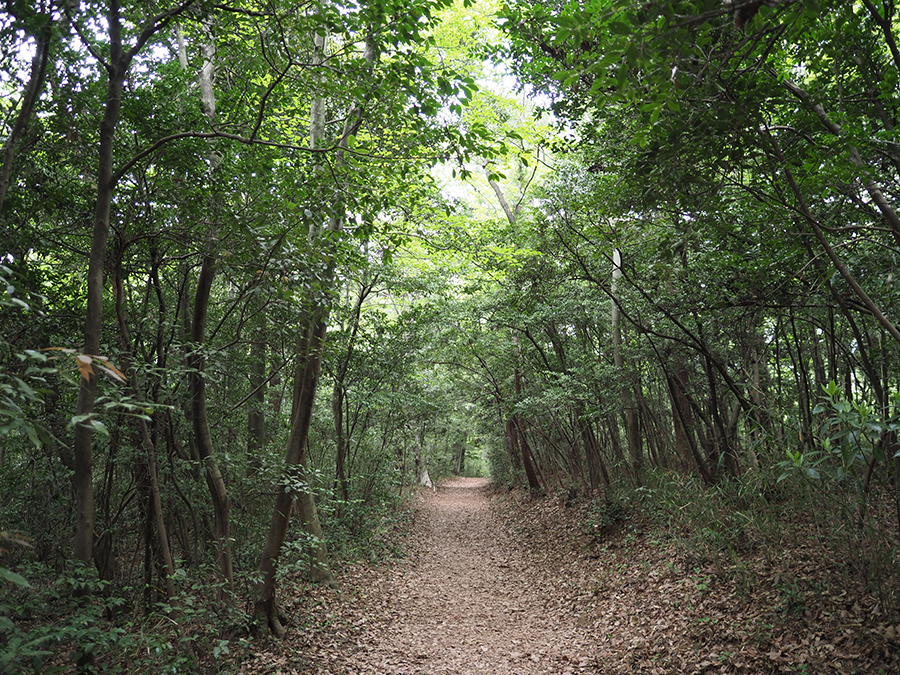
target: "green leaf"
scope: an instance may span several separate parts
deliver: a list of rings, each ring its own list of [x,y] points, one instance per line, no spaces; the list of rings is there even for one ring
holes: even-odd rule
[[[26,424],[24,427],[27,435],[32,444],[36,448],[40,448],[42,445],[41,441],[34,427],[30,424]]]
[[[3,567],[0,567],[0,578],[1,578],[23,588],[31,588],[30,583],[23,577]]]

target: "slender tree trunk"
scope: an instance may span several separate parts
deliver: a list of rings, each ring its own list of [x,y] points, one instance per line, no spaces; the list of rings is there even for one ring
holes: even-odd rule
[[[680,428],[682,432],[687,454],[684,459],[690,465],[695,466],[705,484],[712,485],[716,478],[704,459],[693,431],[694,426],[692,409],[687,394],[686,386],[687,380],[687,372],[682,368],[674,376],[667,373],[667,384],[671,398],[676,431]]]
[[[189,358],[192,424],[197,451],[202,463],[214,510],[214,532],[217,562],[222,578],[226,583],[228,591],[233,592],[234,581],[230,531],[230,505],[224,478],[217,461],[208,419],[205,370],[205,330],[211,289],[216,270],[216,259],[211,250],[216,244],[211,235],[206,242],[209,249],[205,254],[197,284],[191,330],[191,341],[194,349]]]
[[[523,443],[523,436],[519,416],[513,415],[507,422],[507,435],[509,439],[510,446],[518,462],[524,471],[530,492],[536,493],[540,491],[540,484],[532,461],[531,454],[526,444]]]
[[[754,442],[748,450],[747,455],[750,466],[754,470],[759,468],[757,453],[754,446],[759,444],[765,437],[764,430],[768,427],[764,407],[761,386],[760,364],[761,360],[760,350],[755,346],[750,349],[750,368],[752,388],[750,395],[750,399],[753,406],[753,412],[752,416],[753,426],[751,433],[751,438]]]
[[[219,591],[219,599],[232,601],[234,589],[234,578],[230,526],[230,503],[224,477],[218,464],[208,418],[205,369],[205,333],[212,286],[217,270],[217,257],[218,235],[216,219],[220,206],[215,195],[208,204],[211,211],[200,274],[197,283],[191,327],[192,352],[189,358],[190,369],[191,419],[196,449],[202,463],[214,511],[214,532],[217,563],[226,588]],[[216,100],[214,87],[215,47],[211,21],[205,21],[202,25],[207,38],[202,47],[204,59],[198,76],[202,110],[211,123],[215,121]],[[216,174],[222,159],[211,142],[209,148],[209,174],[212,190],[216,190]]]
[[[464,432],[462,441],[456,441],[453,448],[454,473],[457,475],[464,475],[466,463],[466,453],[468,437],[468,433]]]
[[[247,446],[248,462],[248,475],[254,475],[261,465],[260,455],[264,449],[266,440],[265,435],[266,365],[266,347],[263,329],[258,328],[251,344],[251,352],[250,377],[249,381],[250,393],[248,404],[247,430],[248,434]]]
[[[622,349],[621,314],[619,309],[618,284],[622,274],[621,251],[617,247],[613,252],[613,265],[612,282],[610,291],[612,298],[611,316],[612,338],[615,365],[622,383],[620,390],[622,397],[625,420],[626,436],[628,441],[630,465],[637,484],[642,484],[642,446],[636,408],[628,379],[625,375],[624,360]]]
[[[522,469],[521,456],[518,450],[515,423],[511,416],[504,421],[505,434],[504,435],[507,452],[513,474]]]
[[[813,432],[812,407],[810,399],[811,392],[807,359],[804,355],[801,340],[797,328],[793,308],[790,308],[790,319],[793,341],[796,352],[796,359],[793,363],[799,410],[800,431],[800,446],[806,445],[812,451],[814,442]],[[787,345],[790,353],[790,344]]]
[[[342,501],[347,502],[349,498],[349,490],[346,472],[346,441],[344,425],[344,407],[345,395],[342,378],[335,377],[331,400],[333,425],[336,437],[335,482]]]
[[[286,632],[279,618],[276,600],[276,579],[277,563],[281,548],[286,538],[294,495],[298,500],[298,514],[304,524],[304,529],[316,539],[311,576],[316,581],[336,585],[327,563],[327,550],[309,485],[297,490],[289,486],[277,490],[274,508],[260,565],[262,579],[258,585],[255,613],[277,637],[283,637]],[[295,372],[290,434],[285,455],[285,469],[288,479],[302,484],[306,479],[305,472],[307,459],[305,450],[321,365],[321,348],[326,329],[324,310],[318,310],[318,317],[311,322],[298,349],[298,362]]]
[[[538,472],[534,461],[533,454],[525,436],[524,429],[524,423],[520,415],[517,414],[512,417],[513,423],[512,427],[514,444],[518,449],[522,462],[529,488],[532,493],[538,493],[541,489],[541,483],[538,477]],[[517,367],[514,374],[515,391],[517,399],[521,396],[521,375]],[[516,347],[518,351],[518,345]]]
[[[491,178],[491,174],[488,163],[482,167],[486,177],[498,200],[498,202],[503,210],[509,222],[512,226],[515,226],[517,217],[516,213],[509,205],[501,188],[498,183]]]
[[[111,210],[116,180],[113,166],[115,139],[121,108],[124,83],[132,60],[154,34],[190,4],[190,0],[169,13],[159,15],[143,28],[128,51],[124,51],[119,0],[109,0],[107,15],[109,42],[108,57],[104,64],[107,76],[106,99],[101,122],[96,180],[97,188],[88,268],[83,353],[77,356],[81,366],[90,366],[82,369],[75,414],[80,421],[75,426],[73,453],[74,468],[73,483],[76,504],[73,558],[87,566],[92,562],[95,521],[95,509],[93,485],[93,427],[90,421],[94,413],[97,385],[97,373],[93,369],[92,358],[100,354],[105,270]],[[80,645],[76,651],[76,671],[93,671],[94,651],[92,646],[82,649]],[[90,592],[90,585],[81,585],[75,593],[87,596]]]
[[[716,372],[709,357],[704,353],[704,361],[709,391],[709,403],[708,408],[711,419],[710,429],[711,445],[716,457],[716,465],[721,457],[724,461],[724,466],[733,477],[739,475],[740,469],[734,449],[734,440],[727,431],[723,418],[722,406],[719,398],[716,377]]]
[[[110,44],[109,62],[106,69],[108,78],[105,108],[100,126],[100,138],[97,177],[97,198],[95,203],[92,238],[87,279],[87,308],[85,318],[83,352],[79,359],[88,359],[100,353],[104,275],[111,207],[114,192],[113,163],[114,138],[119,118],[123,85],[127,72],[129,60],[123,53],[120,19],[117,2],[111,2],[108,17]],[[75,415],[83,421],[75,426],[74,453],[75,467],[73,480],[76,498],[76,523],[73,556],[87,565],[92,561],[94,530],[94,505],[92,444],[93,428],[88,420],[94,411],[97,383],[97,374],[81,377]]]
[[[372,283],[363,282],[356,297],[351,318],[352,323],[346,353],[341,361],[334,369],[334,382],[331,399],[333,422],[336,438],[335,482],[342,500],[346,502],[349,498],[349,489],[346,464],[347,456],[347,448],[350,441],[344,418],[344,410],[347,398],[345,384],[346,378],[349,371],[355,348],[355,341],[359,330],[362,306],[377,281],[377,277]]]
[[[815,326],[810,326],[809,332],[810,342],[810,350],[814,379],[814,391],[819,392],[823,391],[824,386],[828,383],[825,372],[825,364],[821,354],[822,342]]]
[[[625,470],[627,474],[627,461],[624,454],[621,443],[620,428],[617,418],[613,413],[606,416],[606,426],[608,430],[611,448],[616,462],[617,467],[626,467]]]
[[[165,582],[167,601],[173,602],[176,594],[174,584],[175,569],[165,522],[159,480],[155,446],[150,436],[147,422],[141,418],[136,419],[142,445],[146,453],[146,466],[150,487],[151,510],[153,514],[158,547],[166,573]],[[119,331],[120,345],[125,359],[130,360],[133,351],[130,333],[125,317],[123,306],[124,296],[124,284],[122,276],[121,264],[117,264],[115,278],[115,303],[116,315]],[[121,364],[129,370],[129,383],[136,400],[144,400],[136,374],[129,362]]]
[[[278,615],[276,600],[276,571],[280,550],[287,536],[292,500],[296,496],[299,516],[306,532],[311,535],[315,543],[310,573],[314,581],[338,588],[327,562],[327,550],[311,489],[306,476],[306,446],[321,368],[322,346],[326,332],[330,300],[326,299],[312,309],[303,340],[298,350],[298,362],[295,374],[290,433],[285,454],[285,471],[289,480],[299,487],[278,490],[260,565],[261,580],[258,584],[254,613],[276,636],[283,637],[286,633]],[[310,148],[317,149],[324,145],[325,114],[325,98],[317,95],[312,101],[310,113]],[[324,237],[326,249],[324,257],[326,272],[321,282],[326,298],[333,281],[335,260],[332,241]],[[346,147],[346,139],[358,126],[357,120],[362,111],[355,106],[345,121],[344,133],[339,145],[342,149]],[[317,34],[314,38],[313,66],[317,66],[324,62],[327,36]],[[336,234],[341,226],[341,215],[332,215],[326,229],[328,236]],[[372,62],[375,57],[374,45],[367,40],[366,57]],[[340,214],[339,204],[334,204],[334,213]],[[317,175],[324,180],[324,171],[320,170]],[[311,228],[310,239],[316,235]]]
[[[8,189],[15,153],[15,147],[26,128],[43,85],[45,78],[50,49],[53,24],[51,17],[47,15],[42,29],[34,34],[35,42],[35,55],[32,60],[31,74],[23,96],[21,107],[12,128],[3,145],[2,152],[2,165],[0,165],[0,213],[1,215]]]
[[[610,484],[610,478],[601,454],[598,442],[591,423],[579,416],[578,419],[578,426],[583,445],[585,450],[585,454],[590,480],[591,487],[596,489],[602,485],[608,487]]]
[[[428,470],[428,464],[426,458],[428,456],[425,439],[426,435],[426,427],[427,423],[423,421],[416,435],[417,446],[415,456],[415,465],[417,485],[421,488],[429,488],[436,489],[433,483]]]
[[[87,307],[85,316],[83,354],[78,358],[84,360],[99,354],[102,322],[104,271],[110,225],[110,214],[115,186],[114,161],[114,139],[121,109],[123,86],[132,60],[152,36],[180,12],[185,10],[192,2],[187,2],[169,12],[159,15],[141,31],[135,43],[127,53],[123,50],[122,30],[119,0],[109,0],[107,13],[109,42],[108,60],[105,64],[107,75],[106,101],[101,122],[97,171],[97,187],[87,281]],[[94,411],[97,383],[97,374],[81,377],[75,415],[83,421],[75,426],[74,451],[74,488],[76,496],[76,525],[73,546],[74,558],[87,564],[91,562],[94,532],[94,513],[92,436],[93,428],[88,420]]]

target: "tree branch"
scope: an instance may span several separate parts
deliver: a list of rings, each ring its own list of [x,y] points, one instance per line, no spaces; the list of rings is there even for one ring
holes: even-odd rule
[[[859,284],[839,257],[829,242],[816,218],[814,217],[806,200],[775,137],[761,129],[760,133],[769,139],[776,156],[781,163],[791,190],[798,202],[800,212],[813,230],[815,236],[835,267],[862,303],[899,345],[900,343],[900,330],[882,313],[880,309]]]
[[[36,51],[32,63],[30,79],[22,100],[21,108],[3,147],[2,169],[0,167],[0,214],[4,203],[8,188],[15,151],[15,147],[27,124],[45,78],[51,41],[52,29],[52,23],[49,19],[47,23],[39,32],[34,35],[36,43]]]
[[[893,230],[894,237],[900,245],[900,217],[894,209],[888,202],[879,186],[868,174],[868,168],[855,146],[849,145],[849,153],[851,162],[863,171],[863,182],[867,192]],[[831,119],[820,103],[815,102],[807,92],[790,79],[785,79],[783,83],[787,89],[811,109],[817,116],[827,131],[838,138],[845,138],[841,126]]]
[[[152,37],[167,26],[171,21],[197,2],[197,0],[186,0],[181,4],[164,11],[157,15],[147,22],[138,37],[136,42],[126,55],[126,63],[129,63],[140,51]]]

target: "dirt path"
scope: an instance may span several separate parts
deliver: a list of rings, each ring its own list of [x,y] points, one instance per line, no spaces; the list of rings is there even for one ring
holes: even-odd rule
[[[509,536],[488,503],[486,479],[458,478],[443,483],[435,493],[425,495],[417,520],[419,524],[412,560],[392,571],[371,599],[380,605],[380,621],[362,636],[355,653],[345,665],[345,673],[427,673],[435,675],[484,672],[497,674],[594,673],[593,649],[571,614],[559,611],[559,598],[566,590],[534,565],[532,557]]]

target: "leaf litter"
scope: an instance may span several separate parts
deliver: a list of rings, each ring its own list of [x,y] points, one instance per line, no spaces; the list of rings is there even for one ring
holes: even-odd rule
[[[668,673],[900,673],[900,628],[875,598],[846,587],[836,591],[821,556],[800,546],[766,554],[752,551],[730,566],[692,556],[682,548],[636,531],[588,532],[586,506],[554,498],[535,500],[519,493],[491,494],[487,479],[454,478],[418,496],[406,558],[391,563],[350,565],[339,572],[340,593],[304,585],[283,609],[297,621],[285,641],[258,641],[255,655],[243,664],[241,673],[357,675],[367,673],[450,675],[485,672],[499,675]]]

